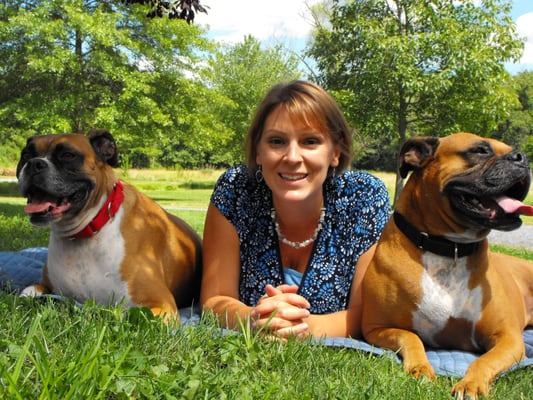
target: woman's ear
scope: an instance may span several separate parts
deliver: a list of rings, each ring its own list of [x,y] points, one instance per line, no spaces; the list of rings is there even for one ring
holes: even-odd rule
[[[330,165],[331,167],[335,168],[339,165],[341,152],[340,146],[335,146],[333,156]]]

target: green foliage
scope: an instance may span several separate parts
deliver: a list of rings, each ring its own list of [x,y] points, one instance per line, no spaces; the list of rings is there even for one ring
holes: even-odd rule
[[[269,87],[280,81],[294,78],[299,75],[295,56],[287,56],[281,47],[262,49],[258,41],[249,36],[242,44],[218,48],[203,36],[205,32],[199,27],[178,19],[146,18],[146,7],[108,0],[99,2],[78,0],[67,2],[40,0],[35,2],[9,1],[0,4],[0,120],[0,143],[7,152],[5,163],[14,162],[27,137],[35,134],[75,132],[85,133],[94,128],[106,128],[115,136],[120,150],[122,164],[126,167],[202,168],[206,166],[229,166],[242,160],[241,143],[254,107]]]
[[[533,139],[531,136],[533,133],[533,72],[521,72],[512,78],[511,84],[509,89],[512,90],[517,99],[516,105],[504,122],[500,123],[497,131],[493,136],[509,144],[526,152],[529,159],[533,161]]]
[[[298,64],[296,57],[285,53],[280,45],[262,50],[260,42],[251,36],[247,36],[242,43],[231,46],[223,46],[208,60],[209,68],[204,71],[206,79],[213,85],[216,102],[210,102],[210,106],[219,117],[221,122],[227,129],[226,134],[222,133],[217,136],[217,146],[223,151],[217,157],[222,157],[221,162],[229,165],[243,161],[243,145],[245,136],[256,108],[271,87],[282,81],[288,81],[299,77]]]
[[[123,168],[161,166],[178,170],[186,168],[225,167],[243,161],[243,140],[258,102],[273,84],[302,76],[296,56],[280,46],[263,47],[254,37],[245,37],[242,43],[217,46],[206,38],[203,29],[180,20],[164,18],[145,18],[149,6],[111,0],[99,1],[79,0],[64,2],[53,0],[23,1],[9,0],[0,3],[0,165],[12,167],[16,162],[27,137],[34,134],[80,131],[85,132],[95,127],[107,128],[116,136]],[[496,137],[523,149],[533,158],[530,141],[533,124],[529,103],[531,78],[526,72],[509,81],[502,63],[518,57],[521,47],[508,13],[511,6],[506,1],[464,2],[383,1],[347,2],[325,0],[313,7],[316,29],[309,51],[320,73],[312,79],[324,85],[337,98],[353,128],[357,168],[395,171],[398,142],[413,134],[443,135],[460,129]]]
[[[409,136],[417,134],[444,135],[463,130],[486,135],[495,129],[498,123],[507,115],[514,103],[512,93],[504,87],[510,80],[503,63],[518,58],[523,46],[517,35],[509,13],[512,5],[507,1],[489,0],[478,6],[475,1],[394,1],[370,0],[340,2],[334,1],[328,24],[316,24],[313,42],[307,52],[316,60],[320,82],[335,93],[346,112],[348,118],[361,136],[382,141],[387,137],[394,148]]]
[[[203,30],[180,20],[147,19],[140,7],[127,7],[116,1],[81,1],[62,2],[51,0],[44,0],[36,2],[10,1],[0,5],[0,54],[0,126],[6,126],[9,137],[25,137],[35,134],[55,132],[86,132],[95,127],[105,127],[115,134],[126,162],[128,155],[143,152],[146,148],[157,149],[161,147],[163,137],[172,135],[174,139],[187,143],[196,131],[202,131],[195,120],[195,102],[190,101],[190,94],[196,90],[195,84],[189,82],[188,77],[195,72],[198,53],[209,50],[210,43],[201,36]],[[158,154],[157,150],[154,155],[148,155],[153,160]],[[3,141],[10,141],[4,135]]]
[[[206,8],[201,5],[199,0],[121,0],[122,3],[131,4],[140,4],[148,7],[147,18],[161,18],[166,17],[170,19],[182,19],[190,23],[194,22],[195,13],[202,12],[207,13]]]

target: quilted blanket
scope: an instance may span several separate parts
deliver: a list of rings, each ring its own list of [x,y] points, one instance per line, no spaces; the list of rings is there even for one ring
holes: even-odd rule
[[[0,252],[0,285],[7,287],[16,292],[31,284],[40,281],[41,269],[46,260],[47,252],[46,248],[29,248],[15,252]],[[455,350],[427,349],[427,357],[438,375],[462,377],[470,364],[479,356],[478,354]],[[317,339],[316,343],[320,345],[349,348],[380,355],[384,355],[394,358],[400,363],[399,357],[392,351],[375,347],[363,341],[354,339],[337,337],[331,338]],[[523,337],[526,349],[526,358],[505,372],[518,368],[522,368],[533,364],[533,328],[524,330]],[[194,324],[198,322],[200,317],[200,310],[188,308],[179,311],[184,324]]]

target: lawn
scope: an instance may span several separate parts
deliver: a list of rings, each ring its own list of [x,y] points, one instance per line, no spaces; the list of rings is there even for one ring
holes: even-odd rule
[[[307,341],[292,340],[284,344],[255,336],[244,324],[240,333],[227,333],[217,328],[216,322],[206,314],[196,326],[166,326],[144,309],[127,310],[120,307],[104,307],[89,303],[80,308],[69,302],[26,299],[4,291],[0,299],[0,399],[257,399],[450,399],[449,392],[456,378],[439,377],[432,381],[415,379],[405,374],[399,364],[386,357],[380,357],[353,350],[320,346]],[[132,183],[173,213],[184,219],[201,234],[211,191],[220,171],[119,171],[121,178]],[[22,211],[24,200],[17,196],[15,182],[2,182],[0,186],[0,250],[17,250],[21,248],[46,245],[48,231],[30,226]],[[533,389],[532,369],[522,369],[505,375],[497,380],[491,392],[491,399],[529,399]],[[395,182],[390,176],[383,176],[384,182]],[[519,255],[530,257],[528,252]]]

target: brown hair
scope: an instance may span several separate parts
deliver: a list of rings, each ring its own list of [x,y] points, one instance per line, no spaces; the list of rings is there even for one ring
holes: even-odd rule
[[[258,145],[262,136],[265,122],[269,114],[280,105],[284,107],[293,118],[299,118],[305,125],[316,127],[332,139],[334,145],[339,145],[341,152],[339,160],[339,164],[336,168],[339,173],[349,168],[352,155],[352,139],[350,129],[339,107],[333,98],[321,87],[312,83],[300,80],[294,80],[286,83],[281,83],[271,88],[259,106],[247,134],[245,145],[247,164],[253,174],[257,168],[256,158]]]

